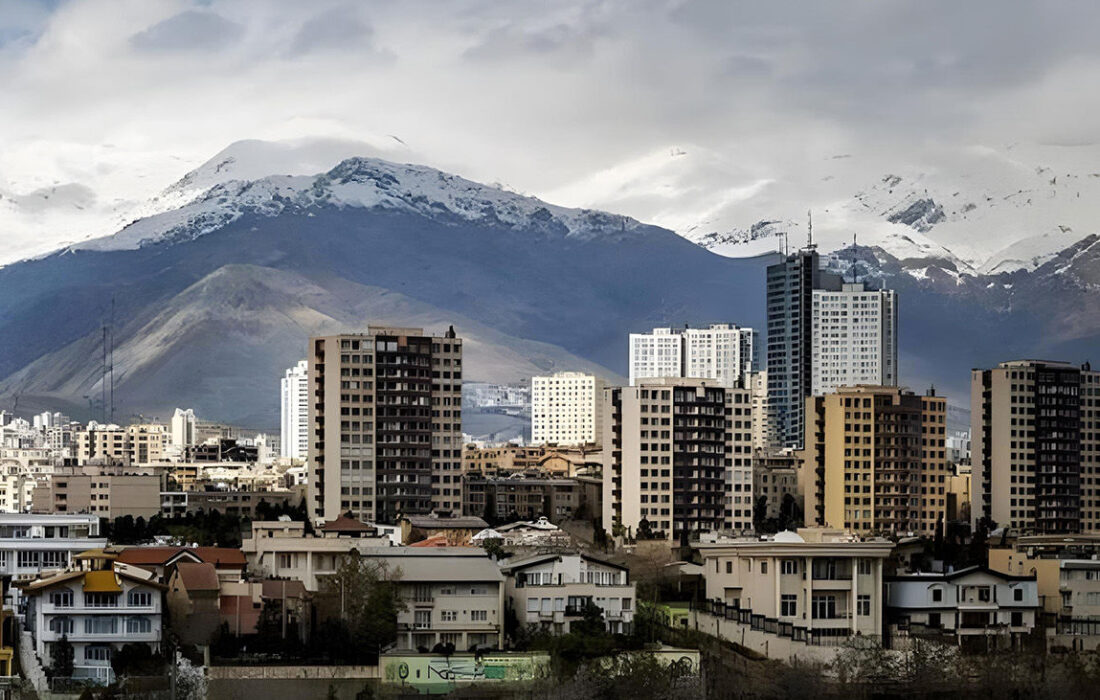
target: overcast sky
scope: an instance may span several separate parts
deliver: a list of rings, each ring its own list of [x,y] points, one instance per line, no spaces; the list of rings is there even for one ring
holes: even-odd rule
[[[12,201],[40,187],[63,185],[87,209],[151,195],[235,140],[332,137],[384,144],[397,137],[424,163],[570,204],[606,204],[631,178],[661,178],[667,157],[679,149],[694,156],[691,176],[646,186],[673,189],[696,209],[748,196],[808,162],[846,153],[870,154],[887,163],[968,145],[1025,142],[1075,144],[1099,141],[1100,6],[1097,2],[929,1],[750,1],[501,2],[494,0],[419,2],[280,2],[155,0],[47,2],[0,0],[0,193]],[[0,247],[33,249],[23,230],[0,233]],[[674,223],[678,198],[658,213]]]

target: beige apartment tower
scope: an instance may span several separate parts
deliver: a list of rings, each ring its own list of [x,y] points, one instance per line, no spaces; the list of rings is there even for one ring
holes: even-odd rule
[[[532,433],[531,442],[536,445],[551,444],[566,446],[589,444],[598,442],[602,431],[602,409],[604,381],[596,376],[579,372],[559,372],[551,375],[532,377]]]
[[[624,533],[637,535],[645,519],[655,536],[676,540],[684,532],[752,529],[752,411],[749,390],[723,387],[718,380],[683,378],[644,379],[636,386],[605,389],[603,455],[603,528],[613,534],[620,525]]]
[[[973,369],[971,384],[972,476],[972,522],[1009,527],[1033,534],[1064,534],[1093,531],[1100,525],[1100,388],[1100,372],[1092,371],[1090,366],[1037,360],[1004,362],[991,370]]]
[[[461,421],[462,341],[451,328],[442,336],[426,335],[421,328],[379,328],[362,333],[315,337],[310,340],[308,366],[309,473],[308,498],[313,517],[330,521],[347,512],[362,521],[392,523],[402,514],[426,514],[434,509],[457,512],[461,509],[462,426]]]
[[[945,518],[948,469],[946,458],[946,399],[931,393],[922,397],[897,387],[857,386],[840,388],[823,396],[808,398],[806,408],[806,433],[800,479],[805,501],[805,522],[859,533],[915,533],[934,536],[938,523]]]

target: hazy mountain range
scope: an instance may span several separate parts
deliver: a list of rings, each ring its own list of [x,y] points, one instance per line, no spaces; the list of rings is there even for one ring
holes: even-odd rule
[[[426,167],[361,157],[339,159],[344,145],[287,147],[259,142],[237,143],[130,213],[137,219],[111,236],[82,241],[45,256],[0,268],[0,405],[18,402],[20,412],[51,406],[89,417],[99,414],[104,323],[113,328],[116,419],[139,413],[162,416],[174,406],[192,406],[203,416],[264,428],[277,426],[278,377],[303,354],[309,334],[359,329],[368,323],[401,323],[441,330],[452,324],[466,340],[467,380],[510,382],[554,369],[586,369],[619,380],[626,371],[626,334],[655,325],[728,321],[763,328],[763,268],[787,231],[792,247],[802,244],[800,224],[766,217],[742,230],[682,231],[697,240],[617,214],[555,206],[501,187],[484,185]],[[970,368],[1027,355],[1085,361],[1100,335],[1100,244],[1086,227],[1086,210],[1060,202],[1088,198],[1100,177],[1033,172],[1036,188],[1026,191],[1010,178],[995,181],[1021,191],[1008,199],[986,186],[951,193],[951,178],[886,176],[850,197],[857,245],[825,228],[819,240],[836,268],[895,287],[901,295],[901,376],[904,383],[921,390],[932,382],[964,406]],[[1017,220],[1011,236],[988,231],[1007,218]],[[977,236],[1006,245],[995,252]],[[1063,215],[1074,221],[1051,233]]]

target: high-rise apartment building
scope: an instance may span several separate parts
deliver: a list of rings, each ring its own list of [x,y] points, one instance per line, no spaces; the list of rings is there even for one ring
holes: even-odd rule
[[[751,402],[748,389],[722,387],[717,380],[686,378],[647,379],[636,386],[605,389],[603,436],[603,529],[613,532],[619,527],[636,536],[645,520],[653,534],[670,539],[678,539],[683,531],[749,530],[752,526],[752,427]]]
[[[897,387],[859,386],[845,387],[807,400],[807,425],[800,480],[805,500],[804,514],[807,523],[847,529],[857,533],[915,533],[934,536],[938,523],[945,517],[949,471],[946,458],[946,399],[930,393],[922,397]]]
[[[812,296],[811,373],[811,394],[821,395],[838,387],[861,385],[896,386],[898,382],[897,367],[897,310],[896,293],[891,290],[869,290],[861,283],[844,283],[840,291],[814,290]]]
[[[309,504],[314,518],[331,520],[348,511],[360,520],[393,523],[399,514],[425,514],[434,509],[458,512],[461,508],[462,425],[461,420],[462,342],[450,328],[443,336],[429,336],[420,328],[372,328],[364,333],[311,338],[308,364],[309,418]]]
[[[193,409],[185,409],[176,408],[170,423],[170,445],[177,454],[182,454],[183,450],[196,443],[196,419]]]
[[[596,376],[579,372],[559,372],[548,376],[536,376],[532,378],[532,444],[580,445],[598,442],[601,436],[602,409],[604,381]]]
[[[656,328],[650,333],[630,334],[629,346],[630,383],[631,387],[646,379],[666,377],[684,377],[716,379],[724,386],[731,387],[743,385],[745,375],[756,368],[757,337],[755,330],[730,324],[712,324],[705,328],[676,330],[671,328]]]
[[[293,367],[286,370],[285,374],[281,381],[281,393],[280,456],[288,458],[305,460],[308,454],[308,360],[302,360]]]
[[[990,370],[974,369],[971,380],[971,409],[972,519],[1038,534],[1076,533],[1100,528],[1100,372],[1092,371],[1090,365],[1078,366],[1061,362],[1022,360],[1002,363]]]
[[[92,422],[87,425],[86,429],[76,432],[73,439],[75,446],[75,458],[79,464],[86,464],[92,461],[99,461],[105,464],[130,465],[142,465],[163,460],[169,436],[165,426],[158,424],[134,424],[125,428],[115,425],[105,425]]]
[[[766,304],[768,338],[766,364],[770,410],[776,426],[779,447],[801,448],[806,431],[805,415],[806,399],[839,386],[849,386],[864,382],[880,385],[897,385],[897,302],[893,292],[868,290],[858,283],[845,284],[840,275],[821,270],[820,256],[811,246],[785,257],[781,262],[768,266]]]
[[[767,371],[757,371],[749,374],[746,383],[751,396],[753,425],[752,434],[753,446],[755,450],[769,450],[778,448],[778,431],[774,414],[769,410],[767,376]]]

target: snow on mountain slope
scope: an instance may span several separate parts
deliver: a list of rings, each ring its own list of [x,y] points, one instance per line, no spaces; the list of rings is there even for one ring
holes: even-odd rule
[[[7,163],[9,171],[35,173],[16,183],[0,177],[0,228],[6,245],[0,248],[0,265],[50,252],[75,242],[105,237],[139,220],[178,208],[197,200],[212,187],[234,180],[252,180],[271,175],[312,175],[326,171],[348,157],[373,156],[407,159],[418,158],[405,144],[395,137],[374,137],[370,141],[324,138],[271,141],[248,140],[235,142],[197,168],[184,159],[163,153],[153,154],[148,161],[124,160],[118,150],[106,145],[88,150],[79,162],[55,163],[49,170],[63,172],[69,183],[55,178],[43,180],[35,174],[44,169],[23,162]],[[36,157],[49,159],[49,153],[38,153]],[[181,178],[165,187],[170,178]]]
[[[1100,217],[1100,145],[1059,146],[1022,144],[998,149],[985,147],[927,148],[919,162],[890,162],[888,155],[876,153],[841,153],[819,158],[804,157],[795,168],[780,171],[745,152],[742,157],[723,157],[700,147],[666,148],[609,168],[549,194],[556,201],[579,206],[599,206],[670,228],[718,254],[741,258],[782,249],[785,233],[791,247],[801,246],[807,237],[808,210],[813,210],[813,241],[826,252],[852,244],[880,247],[900,260],[933,259],[938,265],[970,275],[1035,268],[1068,245],[1095,231]]]
[[[591,210],[569,209],[544,203],[538,199],[471,181],[424,166],[404,165],[374,158],[355,157],[343,161],[329,172],[314,176],[269,176],[254,180],[231,180],[212,186],[199,197],[182,206],[137,221],[113,235],[72,245],[69,250],[128,250],[155,243],[194,239],[212,232],[249,213],[274,217],[289,208],[303,210],[319,206],[397,209],[443,220],[465,221],[512,228],[535,229],[579,238],[622,235],[642,226],[631,218]],[[219,168],[206,164],[178,191],[193,192],[190,183],[212,178]]]

